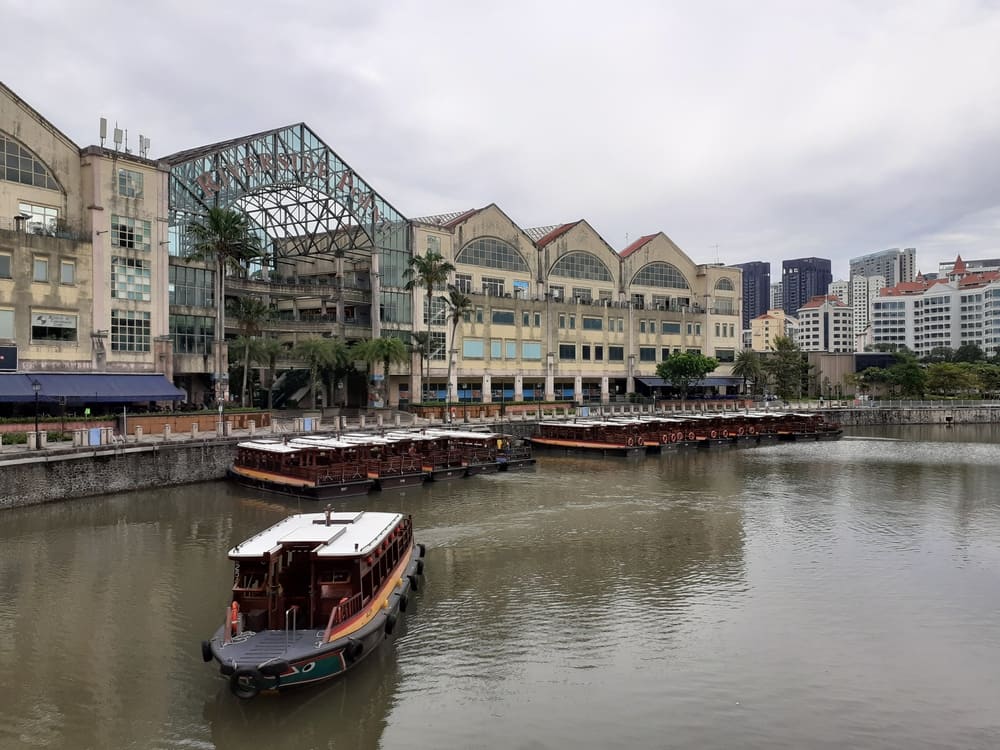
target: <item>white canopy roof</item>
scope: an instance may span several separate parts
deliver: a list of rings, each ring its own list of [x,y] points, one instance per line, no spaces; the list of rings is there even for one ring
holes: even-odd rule
[[[351,557],[366,554],[374,549],[386,535],[402,518],[402,514],[394,513],[357,511],[359,512],[331,512],[329,526],[324,512],[291,515],[229,550],[229,559],[257,559],[282,544],[314,544],[314,552],[320,557]]]

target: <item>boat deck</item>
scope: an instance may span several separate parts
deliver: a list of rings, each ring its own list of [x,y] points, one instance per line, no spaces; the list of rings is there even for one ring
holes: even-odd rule
[[[219,655],[224,663],[229,663],[235,666],[256,666],[271,660],[281,660],[294,661],[305,658],[315,653],[322,640],[323,632],[312,629],[300,630],[268,630],[255,633],[248,631],[234,637],[232,641],[221,645]],[[221,638],[221,632],[217,634]]]

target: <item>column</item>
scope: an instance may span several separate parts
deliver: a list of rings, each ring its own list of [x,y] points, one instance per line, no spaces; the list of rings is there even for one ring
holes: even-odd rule
[[[514,402],[523,402],[523,376],[520,374],[516,374],[514,380]]]
[[[606,376],[602,376],[600,381],[601,395],[601,404],[608,404],[610,401],[609,382],[609,378]]]
[[[481,387],[482,389],[482,403],[492,403],[492,387],[491,374],[485,373],[482,377]]]
[[[582,404],[583,400],[582,390],[583,386],[583,380],[582,375],[578,375],[574,377],[574,399],[577,404]]]

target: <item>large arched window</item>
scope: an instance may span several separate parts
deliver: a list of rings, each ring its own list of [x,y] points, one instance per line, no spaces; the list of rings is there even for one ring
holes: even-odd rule
[[[550,275],[589,280],[612,281],[612,276],[605,264],[591,253],[582,251],[573,251],[559,258],[552,267]]]
[[[61,190],[60,186],[46,165],[29,150],[12,137],[0,131],[0,179],[31,186],[55,190]]]
[[[514,247],[500,239],[487,237],[474,239],[465,246],[458,254],[456,258],[456,263],[460,263],[512,271],[530,272],[529,267],[523,258]]]
[[[689,289],[690,287],[684,275],[673,265],[663,262],[652,262],[641,268],[633,277],[632,284],[647,286],[680,289]]]
[[[734,287],[732,281],[727,278],[722,278],[717,281],[715,288],[716,291],[734,291]]]

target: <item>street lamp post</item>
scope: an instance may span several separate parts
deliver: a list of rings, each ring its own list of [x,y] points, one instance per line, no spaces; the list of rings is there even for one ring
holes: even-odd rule
[[[32,387],[34,394],[34,410],[35,432],[35,448],[40,450],[41,442],[39,431],[39,393],[41,389],[41,384],[36,380],[32,380]]]

